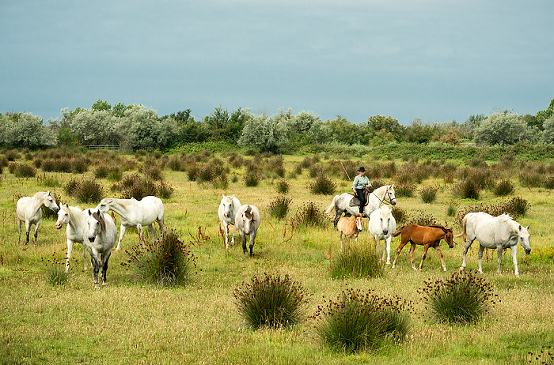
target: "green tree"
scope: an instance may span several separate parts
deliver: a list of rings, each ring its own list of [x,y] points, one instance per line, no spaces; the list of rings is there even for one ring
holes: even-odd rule
[[[474,139],[476,144],[488,146],[497,145],[512,145],[521,142],[536,142],[540,133],[535,127],[528,127],[524,120],[514,112],[505,111],[494,113],[483,121],[474,131]]]
[[[545,121],[543,125],[544,129],[543,133],[541,137],[541,142],[547,144],[554,144],[554,115],[553,115]]]
[[[113,144],[117,144],[117,136],[115,133],[115,127],[117,123],[117,118],[110,114],[110,112],[106,110],[94,110],[82,110],[69,118],[70,122],[69,135],[76,136],[79,145],[92,145]],[[66,121],[62,120],[62,125]]]
[[[26,148],[35,149],[50,146],[54,146],[57,142],[54,128],[44,126],[42,119],[29,113],[14,113],[10,115],[4,115],[0,120],[1,143],[5,145],[14,148]]]
[[[336,141],[342,143],[350,145],[353,144],[357,144],[361,143],[361,132],[360,127],[356,124],[350,122],[345,118],[339,115],[338,114],[337,118],[331,121],[327,120],[324,124],[328,127],[331,138]]]
[[[438,128],[436,124],[432,125],[427,124],[423,124],[420,118],[414,118],[411,125],[405,128],[404,133],[404,137],[406,141],[414,143],[418,143],[422,144],[424,143],[428,143],[432,140],[435,135],[440,135]]]
[[[106,111],[110,112],[111,110],[111,105],[106,101],[104,101],[100,99],[99,99],[92,105],[91,110],[96,111]]]
[[[248,118],[242,132],[240,139],[238,140],[238,144],[245,146],[249,148],[254,148],[260,151],[268,151],[276,153],[284,146],[288,143],[287,132],[287,125],[279,115],[269,118],[262,114],[257,116]]]
[[[403,126],[399,124],[398,120],[393,118],[389,116],[387,117],[379,115],[369,117],[366,127],[369,136],[369,140],[375,142],[378,144],[394,141],[400,141],[402,138],[403,130],[404,130]]]
[[[536,117],[536,122],[535,120],[536,125],[540,126],[541,127],[543,126],[545,121],[551,117],[554,113],[554,97],[547,108],[547,109],[537,112]]]

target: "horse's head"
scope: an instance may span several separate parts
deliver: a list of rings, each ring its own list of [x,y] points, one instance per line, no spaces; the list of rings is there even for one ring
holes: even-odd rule
[[[394,184],[388,186],[385,194],[385,198],[389,198],[387,199],[390,201],[391,205],[396,205],[396,201],[394,188]]]
[[[445,233],[444,240],[446,241],[449,246],[449,248],[453,248],[454,246],[454,238],[453,231],[450,229],[445,228]]]
[[[250,206],[247,206],[246,210],[242,213],[244,228],[245,232],[249,232],[250,230],[251,225],[254,225],[255,223],[254,215]]]
[[[356,214],[355,219],[356,226],[359,232],[363,231],[364,225],[363,218],[362,214]]]
[[[43,205],[50,209],[56,213],[58,213],[59,209],[58,205],[56,203],[55,198],[51,192],[49,191],[45,193],[43,200]]]
[[[223,205],[223,209],[224,217],[227,218],[233,217],[233,203],[234,195],[228,196],[224,196],[224,194],[221,203],[222,207]]]
[[[114,200],[113,198],[104,198],[106,199],[102,199],[100,203],[95,209],[100,211],[106,213],[110,210],[111,205],[113,204]]]
[[[391,215],[391,210],[387,205],[383,205],[380,209],[379,220],[380,218],[380,223],[382,231],[385,236],[389,234],[389,230],[391,219],[392,213]]]
[[[90,242],[94,242],[99,232],[105,232],[106,228],[105,222],[101,211],[91,209],[87,209],[87,215],[84,229],[83,236],[87,237]]]
[[[530,226],[524,227],[520,225],[519,224],[518,233],[520,245],[524,248],[526,255],[530,254],[531,250],[530,245],[530,235],[528,231],[528,230]]]
[[[55,224],[56,229],[60,229],[64,226],[63,225],[68,223],[69,221],[69,207],[67,203],[64,207],[62,203],[61,207],[58,212],[58,218]]]

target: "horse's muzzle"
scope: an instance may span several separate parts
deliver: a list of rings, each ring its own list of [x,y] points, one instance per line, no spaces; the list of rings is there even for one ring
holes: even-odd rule
[[[528,256],[531,252],[531,249],[525,249],[525,252]]]
[[[55,226],[55,228],[60,229],[62,228],[63,224],[56,223]]]
[[[394,205],[392,206],[396,205],[396,200],[392,200],[394,201],[391,201],[391,205]]]
[[[95,241],[95,237],[88,237],[88,238],[91,243]]]

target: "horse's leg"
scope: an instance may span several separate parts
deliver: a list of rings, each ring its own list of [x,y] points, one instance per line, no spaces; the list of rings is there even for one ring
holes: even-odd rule
[[[83,252],[84,266],[84,271],[88,270],[87,269],[86,251],[86,245],[84,244],[82,244],[83,248]]]
[[[164,229],[164,221],[163,216],[157,219],[158,225],[159,225],[160,235],[163,233]]]
[[[343,251],[343,234],[341,230],[340,235],[340,239],[339,237],[341,246],[341,251]]]
[[[68,239],[67,240],[67,253],[66,260],[65,271],[67,274],[69,267],[71,254],[74,243],[72,240]],[[86,261],[85,264],[86,266]]]
[[[229,236],[228,227],[227,223],[222,222],[223,229],[225,238],[225,246],[228,251],[229,248]]]
[[[510,247],[512,255],[513,262],[514,268],[514,272],[516,277],[519,277],[519,275],[517,263],[517,245],[515,245]]]
[[[430,246],[429,244],[425,244],[423,247],[423,253],[419,267],[419,270],[423,269],[422,268],[423,263],[426,257],[426,256],[428,249]]]
[[[245,254],[247,253],[246,242],[246,233],[242,234],[243,233],[239,233],[242,245],[243,250],[243,254]]]
[[[37,246],[38,228],[39,230],[40,223],[40,219],[37,223],[36,221],[34,235],[34,245]]]
[[[139,236],[139,238],[142,242],[143,238],[142,226],[141,224],[137,224],[136,226]]]
[[[414,263],[414,256],[416,245],[414,242],[409,242],[411,243],[410,252],[411,265],[414,270],[417,270]]]
[[[95,285],[95,289],[99,289],[98,275],[99,271],[98,252],[97,254],[96,250],[91,250],[90,254],[91,256],[91,262],[93,270],[93,277]]]
[[[151,236],[153,243],[156,236],[155,231],[154,231],[152,223],[148,225],[148,226]]]
[[[498,274],[501,274],[501,267],[502,259],[503,249],[502,245],[498,245],[497,247],[498,263],[498,271],[497,269]]]
[[[390,245],[392,237],[390,235],[387,237],[385,237],[386,248],[387,252],[387,256],[386,265],[390,265]]]
[[[26,238],[25,246],[26,245],[28,245],[29,241],[29,237],[31,225],[30,222],[26,221],[25,222]]]
[[[23,222],[20,219],[19,221],[18,230],[19,236],[18,240],[18,244],[20,244],[21,236],[21,227]]]
[[[466,262],[466,258],[467,252],[469,248],[473,242],[475,238],[471,238],[468,236],[465,244],[463,250],[463,260],[461,268],[460,266],[460,271],[464,270],[467,265]]]
[[[440,247],[437,245],[435,248],[441,260],[443,269],[445,273],[447,271],[443,255],[441,249],[440,251]]]
[[[335,208],[336,210],[336,215],[334,221],[334,226],[335,230],[337,229],[337,225],[343,212],[341,211],[337,208]]]
[[[407,243],[407,241],[404,241],[402,238],[401,241],[398,247],[397,248],[395,258],[393,262],[392,268],[395,268],[399,254],[403,248]]]
[[[116,246],[116,250],[117,252],[120,248],[121,243],[124,235],[127,228],[124,224],[121,224],[120,227],[120,234],[117,247]]]
[[[108,262],[111,255],[111,250],[109,250],[105,253],[107,254],[102,254],[102,281],[103,281],[102,285],[106,285],[106,277],[108,266]]]
[[[254,256],[253,253],[253,247],[255,242],[255,238],[257,233],[256,231],[249,233],[249,245],[250,255],[251,257]]]
[[[483,273],[482,268],[482,259],[485,247],[481,245],[480,245],[478,253],[478,271],[479,273]]]

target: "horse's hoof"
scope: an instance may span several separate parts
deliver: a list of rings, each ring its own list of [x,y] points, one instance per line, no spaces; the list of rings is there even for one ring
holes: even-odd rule
[[[464,267],[460,267],[459,270],[460,272],[464,271]]]

